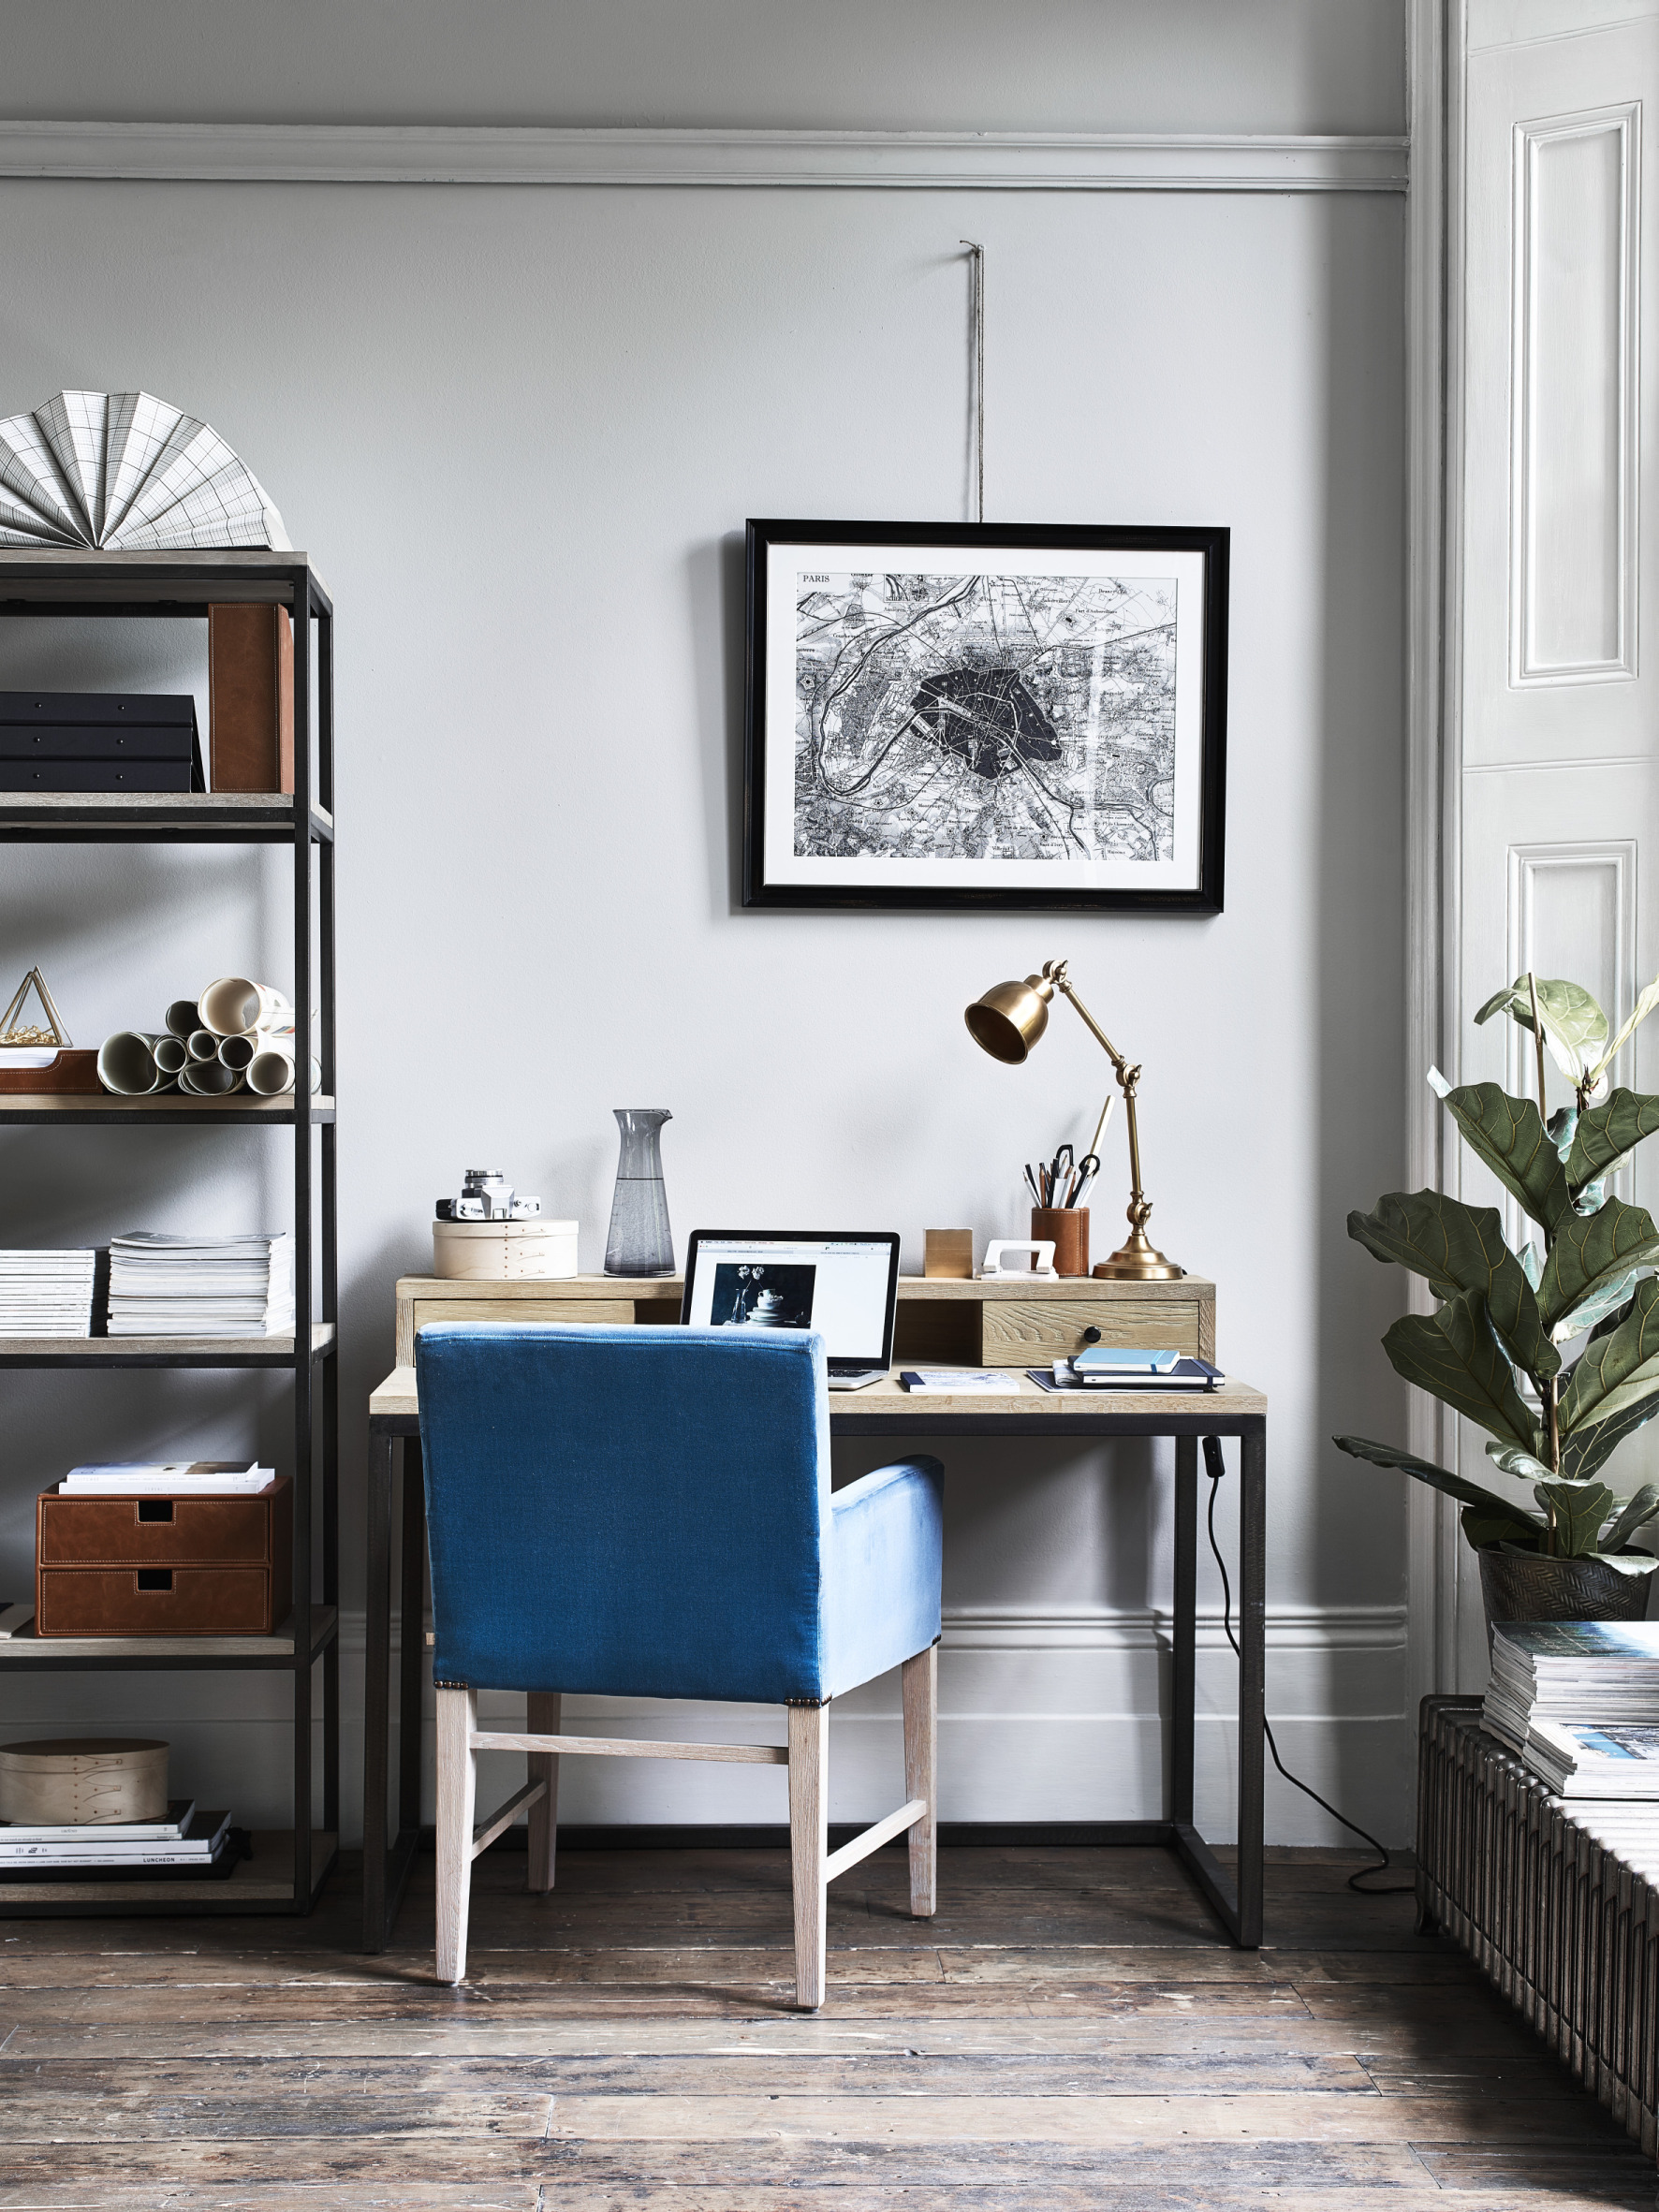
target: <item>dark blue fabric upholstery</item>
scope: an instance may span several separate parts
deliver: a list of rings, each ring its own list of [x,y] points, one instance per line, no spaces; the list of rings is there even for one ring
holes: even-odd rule
[[[816,1335],[758,1336],[726,1330],[509,1324],[432,1325],[418,1333],[417,1354],[439,1678],[488,1688],[764,1702],[833,1697],[923,1649],[939,1635],[942,1521],[940,1462],[925,1457],[875,1472],[831,1496],[824,1348]]]

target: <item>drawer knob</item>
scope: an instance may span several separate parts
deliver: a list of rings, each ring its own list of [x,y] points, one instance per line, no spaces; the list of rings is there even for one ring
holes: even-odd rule
[[[1081,1340],[1085,1344],[1092,1344],[1100,1341],[1101,1332],[1098,1326],[1090,1326],[1082,1331]]]

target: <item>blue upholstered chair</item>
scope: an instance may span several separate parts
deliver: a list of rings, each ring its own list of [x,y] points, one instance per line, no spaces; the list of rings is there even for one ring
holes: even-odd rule
[[[824,1349],[817,1336],[641,1326],[429,1325],[418,1336],[417,1356],[436,1633],[438,1976],[452,1984],[464,1977],[471,1860],[529,1805],[531,1889],[553,1883],[558,1761],[565,1752],[786,1764],[792,1851],[798,2004],[811,2011],[824,2001],[826,1883],[888,1838],[909,1829],[911,1912],[931,1916],[935,1896],[936,1642],[940,1632],[941,1465],[930,1457],[881,1468],[831,1495]],[[906,1803],[830,1856],[827,1847],[827,1716],[835,1696],[902,1664]],[[560,1697],[565,1692],[785,1704],[787,1745],[698,1744],[561,1735]],[[475,1819],[476,1753],[501,1748],[528,1753],[527,1786],[486,1820]],[[525,1731],[479,1731],[476,1702],[480,1689],[527,1693]]]

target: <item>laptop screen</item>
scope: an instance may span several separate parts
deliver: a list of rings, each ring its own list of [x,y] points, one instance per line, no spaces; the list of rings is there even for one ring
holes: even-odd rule
[[[693,1236],[687,1255],[682,1321],[690,1326],[817,1331],[824,1339],[831,1361],[886,1365],[890,1357],[899,1240],[897,1233],[846,1236],[698,1231]]]

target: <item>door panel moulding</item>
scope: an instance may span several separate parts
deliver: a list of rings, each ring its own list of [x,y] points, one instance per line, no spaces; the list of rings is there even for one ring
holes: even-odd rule
[[[226,182],[418,183],[1265,193],[1404,193],[1408,182],[1404,138],[874,132],[391,125],[30,122],[0,121],[0,176],[12,178]]]

